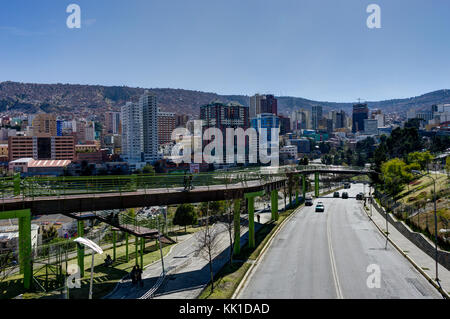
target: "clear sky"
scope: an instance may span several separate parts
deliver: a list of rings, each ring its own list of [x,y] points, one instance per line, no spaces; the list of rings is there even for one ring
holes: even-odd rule
[[[187,0],[0,0],[0,80],[42,83],[68,83],[135,86],[150,88],[181,88],[228,94],[270,93],[308,98],[323,101],[351,102],[357,99],[370,100],[410,97],[440,89],[450,89],[450,1],[444,0]],[[66,8],[71,2],[81,6],[82,29],[68,29]],[[367,16],[366,9],[373,2],[381,7],[381,29],[369,29],[366,25]]]

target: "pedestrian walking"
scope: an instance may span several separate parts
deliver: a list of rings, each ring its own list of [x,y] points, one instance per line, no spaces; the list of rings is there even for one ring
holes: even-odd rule
[[[135,265],[130,273],[130,275],[132,282],[133,287],[137,282],[137,269]]]

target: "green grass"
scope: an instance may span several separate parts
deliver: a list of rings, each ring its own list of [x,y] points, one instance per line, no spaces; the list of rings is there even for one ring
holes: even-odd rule
[[[126,263],[125,253],[126,249],[125,245],[120,247],[116,248],[116,260],[111,267],[104,267],[103,264],[107,254],[113,256],[113,249],[106,249],[102,255],[96,254],[94,257],[94,275],[93,298],[100,298],[108,294],[124,276],[130,272],[135,263],[135,250],[134,243],[129,243],[129,261]],[[53,292],[44,292],[40,291],[28,292],[24,291],[22,279],[22,275],[18,274],[8,278],[0,283],[0,299],[8,299],[13,298],[22,293],[24,299],[47,298],[58,298],[59,296]],[[90,280],[90,271],[92,258],[88,249],[87,254],[84,259],[85,267],[85,275],[81,281],[81,288],[77,289],[70,289],[70,299],[87,299]],[[160,259],[160,252],[154,242],[147,242],[144,250],[143,261],[144,266],[156,261]],[[45,276],[45,267],[38,271],[34,270],[34,276],[43,279]],[[165,255],[170,251],[171,245],[163,246],[163,254]],[[77,260],[74,258],[69,260],[68,264],[76,264]],[[65,263],[62,263],[63,269],[65,269]],[[140,256],[138,260],[140,263]]]

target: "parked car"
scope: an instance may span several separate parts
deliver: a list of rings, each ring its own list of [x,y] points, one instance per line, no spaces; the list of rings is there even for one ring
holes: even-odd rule
[[[342,194],[342,198],[344,199],[348,199],[348,193],[347,192],[343,192]]]
[[[350,183],[346,182],[345,184],[344,182],[344,189],[350,189],[351,187]]]
[[[322,202],[318,202],[315,208],[315,212],[324,212],[324,206]]]
[[[340,193],[338,192],[334,192],[333,197],[335,198],[339,198],[340,197]]]
[[[305,200],[305,206],[311,206],[313,205],[313,201],[311,197],[306,197]]]

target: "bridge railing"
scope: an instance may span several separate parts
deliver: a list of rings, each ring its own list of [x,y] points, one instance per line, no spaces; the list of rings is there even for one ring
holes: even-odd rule
[[[13,198],[15,196],[23,198],[30,198],[52,196],[63,196],[85,194],[116,193],[133,192],[144,190],[165,188],[166,190],[173,189],[184,190],[189,185],[194,188],[199,187],[206,187],[207,189],[220,185],[224,185],[225,189],[237,184],[246,185],[250,182],[263,182],[268,177],[263,177],[261,173],[257,171],[240,172],[233,171],[229,172],[201,173],[192,175],[192,180],[189,179],[189,175],[179,174],[155,175],[144,174],[138,175],[114,176],[58,177],[28,177],[18,180],[14,178],[4,178],[0,180],[1,195],[3,199]]]

